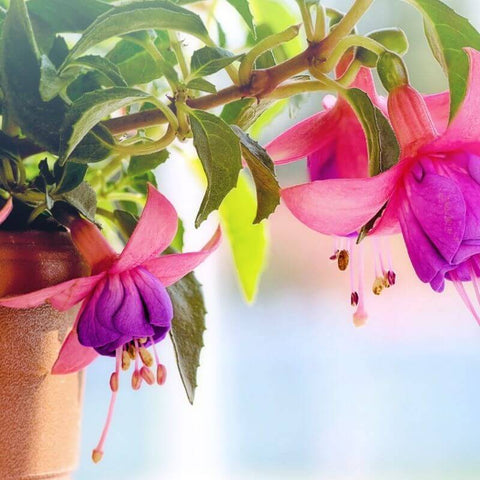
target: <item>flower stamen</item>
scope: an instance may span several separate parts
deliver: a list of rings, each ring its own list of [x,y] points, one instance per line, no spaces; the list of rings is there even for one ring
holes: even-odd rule
[[[104,445],[110,426],[113,416],[114,409],[115,403],[117,397],[119,380],[119,374],[121,362],[122,351],[122,347],[116,349],[116,358],[115,371],[112,375],[110,379],[110,384],[112,392],[111,398],[108,410],[106,421],[98,444],[92,452],[92,459],[94,463],[100,462],[103,457],[104,453]],[[116,379],[112,387],[112,378]]]

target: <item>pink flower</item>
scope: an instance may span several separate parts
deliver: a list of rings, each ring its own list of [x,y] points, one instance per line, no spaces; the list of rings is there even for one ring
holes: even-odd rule
[[[34,292],[18,296],[0,299],[0,305],[16,308],[32,308],[47,302],[60,311],[65,311],[82,302],[74,327],[64,342],[52,372],[58,374],[75,372],[85,367],[100,354],[116,357],[115,370],[110,379],[112,398],[106,425],[99,444],[93,453],[93,459],[98,462],[103,454],[103,445],[111,418],[118,388],[120,367],[128,369],[131,359],[136,363],[132,377],[132,387],[138,390],[143,380],[149,384],[155,383],[155,376],[150,369],[155,358],[157,383],[164,384],[166,372],[155,349],[155,344],[165,338],[171,324],[173,309],[166,287],[176,282],[204,261],[218,246],[220,239],[220,230],[200,252],[158,256],[170,244],[177,230],[178,220],[174,206],[149,184],[147,203],[137,226],[122,253],[118,255],[113,251],[95,225],[77,216],[69,225],[73,241],[92,268],[92,276],[78,278]],[[146,350],[150,345],[153,349],[154,357]]]
[[[289,209],[304,223],[315,230],[330,235],[347,235],[357,231],[378,213],[387,204],[386,209],[371,231],[372,235],[385,235],[402,231],[412,263],[420,279],[439,291],[443,290],[445,278],[452,280],[476,318],[480,320],[467,297],[462,282],[472,279],[476,287],[480,270],[476,255],[480,253],[480,217],[476,212],[480,203],[480,121],[478,115],[480,103],[480,52],[467,48],[471,63],[468,92],[461,109],[445,131],[436,125],[423,97],[410,86],[398,87],[391,92],[388,101],[389,116],[401,146],[401,162],[390,170],[374,177],[324,180],[285,189],[282,195]]]

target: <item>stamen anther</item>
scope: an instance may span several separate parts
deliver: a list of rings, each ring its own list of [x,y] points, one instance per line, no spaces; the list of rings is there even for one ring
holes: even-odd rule
[[[381,277],[376,277],[376,278],[373,284],[372,290],[375,295],[380,295],[383,290],[385,287],[385,279]]]
[[[142,377],[148,385],[153,385],[155,382],[155,377],[151,370],[148,367],[144,366],[143,366],[140,371],[140,373]]]
[[[102,460],[103,456],[103,452],[96,449],[95,448],[92,452],[92,459],[94,463],[98,463]]]
[[[162,364],[158,364],[157,367],[157,373],[156,378],[157,376],[157,381],[158,385],[162,385],[166,382],[167,372],[166,367]]]
[[[122,356],[121,364],[122,370],[127,371],[129,368],[131,363],[131,359],[129,354],[127,351],[123,351]]]
[[[119,376],[118,372],[114,372],[111,374],[110,381],[110,387],[112,392],[117,392],[119,388]]]
[[[139,390],[141,386],[142,382],[142,377],[139,370],[135,370],[132,375],[131,383],[133,390]]]
[[[148,350],[144,347],[140,347],[139,350],[139,354],[141,359],[145,366],[150,367],[152,366],[154,362],[152,356]]]
[[[357,306],[359,302],[359,296],[358,292],[355,291],[351,293],[351,306]]]
[[[341,250],[338,254],[338,267],[341,271],[345,271],[347,269],[349,262],[349,254],[347,250]]]

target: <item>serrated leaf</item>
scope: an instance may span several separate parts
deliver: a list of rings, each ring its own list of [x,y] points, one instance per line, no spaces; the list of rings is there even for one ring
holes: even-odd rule
[[[367,139],[369,158],[369,170],[371,177],[385,171],[397,164],[399,157],[400,149],[394,132],[389,122],[380,110],[371,101],[367,94],[361,90],[356,88],[344,90],[342,95],[345,97],[354,110],[358,118],[361,123]]]
[[[227,2],[235,8],[244,20],[250,29],[255,36],[255,25],[254,25],[252,12],[251,12],[248,0],[227,0]]]
[[[448,77],[451,97],[450,110],[450,121],[455,116],[466,95],[469,70],[469,62],[467,54],[462,50],[466,47],[471,47],[480,50],[480,34],[470,23],[467,19],[459,15],[455,11],[439,0],[406,0],[420,10],[424,17],[425,32],[434,56],[443,68]]]
[[[127,171],[128,175],[133,176],[140,175],[146,172],[152,171],[158,166],[163,163],[167,160],[169,156],[169,152],[166,150],[162,150],[148,155],[136,156],[131,157]]]
[[[168,29],[191,34],[203,40],[208,39],[208,33],[200,17],[195,13],[175,5],[168,1],[158,0],[146,0],[141,2],[131,1],[114,7],[97,18],[84,32],[81,38],[71,51],[65,62],[64,66],[97,44],[109,38],[137,31],[152,29]]]
[[[241,149],[243,157],[247,163],[253,177],[255,183],[257,196],[257,212],[253,223],[258,223],[267,218],[275,211],[280,202],[280,188],[275,175],[274,164],[272,160],[264,148],[257,142],[252,139],[241,129],[233,124],[232,129],[240,139]]]
[[[75,208],[80,213],[93,222],[95,222],[96,204],[96,196],[95,192],[89,184],[85,182],[83,182],[73,190],[64,193],[60,195],[59,199],[66,202]]]
[[[196,78],[192,80],[186,85],[188,89],[197,90],[210,93],[216,93],[217,91],[215,85],[203,78]]]
[[[201,350],[204,344],[203,339],[203,334],[205,330],[205,319],[206,311],[200,285],[192,272],[167,289],[173,305],[174,316],[170,333],[170,337],[174,347],[179,372],[189,400],[193,405],[197,383],[197,373]]]
[[[258,287],[260,277],[265,265],[267,252],[267,244],[266,225],[262,223],[253,224],[257,207],[254,194],[245,175],[241,172],[237,186],[227,195],[219,210],[222,225],[222,229],[229,241],[231,248],[236,269],[241,287],[247,301],[253,303]]]
[[[33,35],[31,23],[23,0],[12,0],[4,24],[0,55],[0,74],[1,86],[5,96],[6,107],[9,115],[20,127],[23,133],[36,143],[54,153],[59,150],[59,132],[65,113],[65,105],[59,98],[55,99],[50,102],[43,102],[39,94],[40,71],[39,51]]]
[[[193,134],[193,141],[208,181],[207,189],[195,222],[197,227],[207,218],[210,213],[218,208],[229,191],[235,187],[241,167],[241,159],[240,142],[229,126],[220,118],[210,113],[199,110],[192,110],[189,116]]]
[[[207,76],[217,72],[229,65],[234,61],[242,57],[242,55],[235,55],[229,51],[219,47],[210,47],[206,46],[193,53],[191,61],[191,75],[197,77]]]
[[[126,106],[139,101],[147,99],[149,95],[142,91],[129,88],[117,87],[113,87],[109,89],[87,93],[72,103],[66,115],[61,134],[61,158],[64,162],[79,144],[91,129],[103,119],[115,111]]]

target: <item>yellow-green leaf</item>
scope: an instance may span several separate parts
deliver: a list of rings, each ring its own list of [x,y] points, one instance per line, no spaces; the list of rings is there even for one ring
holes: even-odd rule
[[[257,207],[255,195],[243,171],[239,177],[237,186],[226,196],[219,210],[223,230],[230,244],[241,287],[247,301],[252,303],[257,292],[260,278],[265,266],[267,250],[267,235],[265,223],[253,224],[256,214]]]

